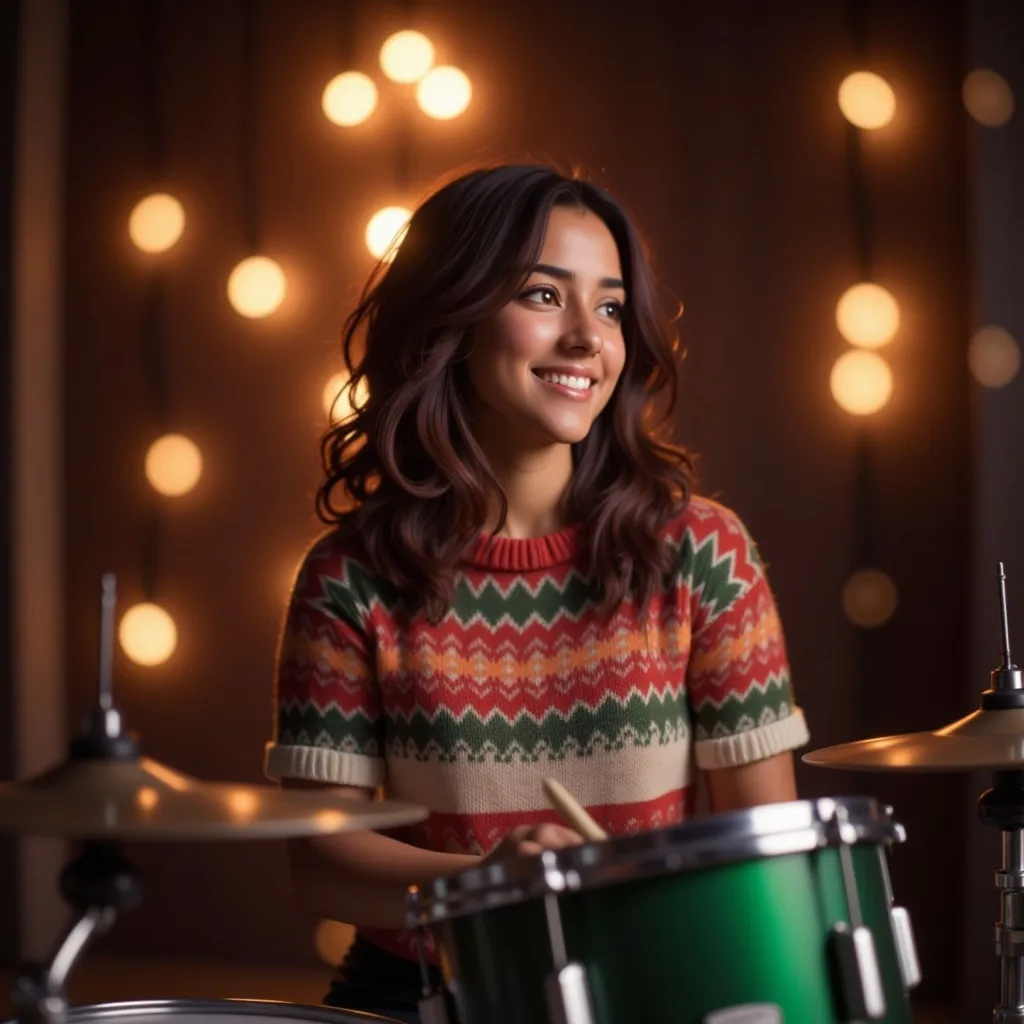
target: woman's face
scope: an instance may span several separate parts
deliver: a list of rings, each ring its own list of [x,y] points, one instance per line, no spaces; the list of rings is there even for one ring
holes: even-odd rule
[[[472,350],[467,360],[469,380],[472,386],[471,407],[482,440],[533,448],[581,442],[612,395],[626,361],[621,316],[626,298],[619,254],[613,236],[602,220],[589,210],[556,206],[551,211],[539,262],[515,298],[490,319],[477,326]]]

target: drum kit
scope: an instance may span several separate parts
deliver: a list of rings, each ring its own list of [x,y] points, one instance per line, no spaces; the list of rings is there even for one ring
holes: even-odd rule
[[[422,1024],[629,1024],[670,1020],[688,1024],[836,1024],[863,1021],[908,1024],[912,1019],[910,993],[921,977],[909,915],[895,903],[888,872],[888,851],[906,837],[892,810],[865,796],[806,800],[723,813],[630,836],[607,837],[556,783],[547,792],[554,808],[585,837],[584,845],[474,868],[408,890],[408,923],[419,939],[423,983]],[[61,875],[61,892],[76,916],[48,963],[23,967],[14,986],[13,1004],[19,1024],[179,1024],[256,1024],[388,1022],[375,1014],[243,999],[127,1002],[70,1008],[66,980],[93,940],[142,897],[140,880],[121,850],[123,842],[284,838],[384,829],[423,820],[428,809],[391,800],[359,801],[322,791],[202,782],[141,755],[111,697],[115,581],[108,574],[102,580],[99,699],[61,765],[26,781],[0,785],[0,833],[67,837],[82,844]],[[844,744],[806,754],[805,762],[823,767],[883,771],[994,771],[994,786],[979,798],[980,819],[1003,832],[1003,863],[995,878],[1002,899],[995,946],[1001,965],[1000,998],[992,1013],[995,1023],[1024,1022],[1024,676],[1011,660],[1003,566],[999,566],[1003,658],[976,712],[942,729]],[[431,945],[438,954],[444,988],[435,989],[427,962]]]

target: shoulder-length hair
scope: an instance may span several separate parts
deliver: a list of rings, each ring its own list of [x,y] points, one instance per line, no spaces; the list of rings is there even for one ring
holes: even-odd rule
[[[607,225],[617,245],[627,290],[622,327],[627,357],[616,390],[584,440],[573,446],[573,474],[562,506],[567,522],[580,525],[591,576],[607,613],[629,596],[645,607],[672,566],[661,533],[668,520],[682,510],[692,490],[693,466],[688,453],[658,436],[675,408],[678,385],[677,344],[660,312],[645,246],[623,208],[603,188],[544,166],[504,165],[466,173],[435,191],[416,209],[403,239],[377,264],[343,330],[343,349],[353,414],[330,427],[320,442],[325,476],[316,496],[319,517],[356,539],[370,569],[396,587],[411,609],[437,622],[451,606],[459,562],[479,541],[490,510],[497,503],[503,527],[508,505],[483,451],[475,441],[468,416],[465,358],[472,344],[474,325],[493,315],[516,296],[539,258],[551,209],[558,205],[590,210]]]

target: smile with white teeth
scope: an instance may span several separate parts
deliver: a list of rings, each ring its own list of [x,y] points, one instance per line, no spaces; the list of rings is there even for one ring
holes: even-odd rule
[[[546,382],[557,384],[576,390],[583,391],[590,389],[595,382],[591,378],[571,376],[543,371],[537,371],[537,375]]]

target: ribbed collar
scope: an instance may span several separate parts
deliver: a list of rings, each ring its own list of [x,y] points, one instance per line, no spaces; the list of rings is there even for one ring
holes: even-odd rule
[[[573,526],[564,530],[541,537],[520,539],[504,537],[493,538],[486,534],[481,535],[475,546],[468,551],[464,559],[466,564],[497,571],[532,571],[568,563],[579,553],[581,537],[579,526]]]

